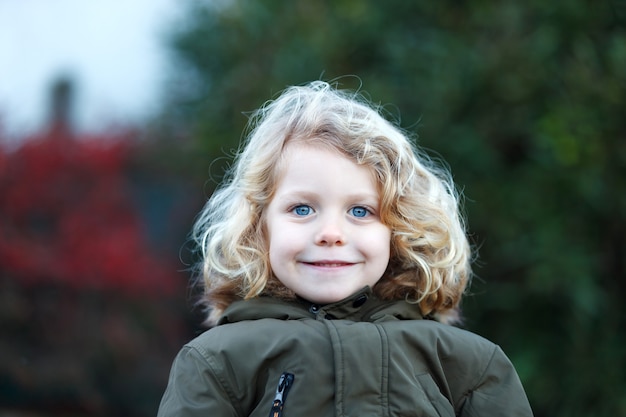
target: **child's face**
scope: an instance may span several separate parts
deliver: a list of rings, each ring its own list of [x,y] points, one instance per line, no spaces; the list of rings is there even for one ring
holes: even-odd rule
[[[349,296],[367,285],[372,286],[380,279],[386,269],[390,255],[390,229],[382,223],[379,217],[379,196],[374,178],[368,168],[358,165],[342,155],[331,151],[300,144],[287,146],[284,163],[273,198],[268,207],[266,213],[271,268],[278,279],[299,296],[316,303],[332,303]]]

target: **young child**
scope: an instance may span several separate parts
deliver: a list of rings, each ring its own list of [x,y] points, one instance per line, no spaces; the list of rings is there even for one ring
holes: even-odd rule
[[[449,325],[458,320],[458,306],[470,276],[470,250],[459,209],[459,199],[449,174],[418,153],[401,130],[385,120],[376,108],[356,93],[342,92],[323,82],[314,82],[306,86],[289,88],[277,99],[263,107],[253,116],[246,146],[240,151],[230,176],[206,204],[193,231],[203,255],[202,272],[210,329],[186,345],[176,358],[158,416],[415,416],[532,416],[530,406],[514,368],[499,347],[481,337]]]

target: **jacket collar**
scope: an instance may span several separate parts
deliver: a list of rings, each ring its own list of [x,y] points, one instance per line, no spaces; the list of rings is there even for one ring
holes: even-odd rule
[[[387,301],[379,300],[373,293],[370,287],[365,287],[351,296],[335,303],[323,305],[315,304],[303,299],[285,300],[276,299],[271,297],[260,297],[248,300],[236,301],[227,308],[222,318],[218,321],[218,325],[248,320],[271,318],[283,320],[318,319],[343,319],[358,322],[378,322],[394,320],[422,319],[423,317],[418,306],[402,300],[394,301]]]

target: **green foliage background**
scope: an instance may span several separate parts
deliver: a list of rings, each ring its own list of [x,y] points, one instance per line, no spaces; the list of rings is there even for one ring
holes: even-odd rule
[[[190,131],[194,139],[189,163],[205,173],[212,160],[212,175],[221,175],[231,150],[236,148],[247,120],[243,112],[253,110],[287,86],[317,79],[336,80],[345,88],[362,88],[377,102],[385,104],[390,116],[418,135],[420,145],[437,153],[449,164],[465,197],[471,237],[479,253],[471,294],[465,300],[466,327],[502,345],[518,369],[537,416],[626,416],[626,317],[624,308],[626,239],[626,1],[544,0],[513,1],[401,0],[270,1],[244,0],[195,2],[189,11],[190,20],[172,36],[172,47],[184,65],[172,89],[166,119],[170,129]]]

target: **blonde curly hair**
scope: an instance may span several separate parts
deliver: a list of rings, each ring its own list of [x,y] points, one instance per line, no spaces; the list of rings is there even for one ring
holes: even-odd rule
[[[450,323],[458,319],[459,304],[471,276],[471,252],[459,206],[460,197],[447,170],[439,166],[415,147],[404,132],[382,117],[380,109],[356,92],[343,91],[325,82],[316,81],[306,85],[287,88],[276,100],[267,103],[253,114],[249,123],[249,132],[226,178],[204,207],[194,226],[192,236],[202,253],[200,283],[204,288],[203,303],[208,306],[208,324],[214,324],[232,301],[266,295],[285,298],[296,296],[273,275],[269,261],[269,251],[264,222],[264,211],[273,197],[283,150],[288,143],[300,142],[337,151],[359,164],[371,168],[379,187],[381,221],[391,229],[391,255],[387,270],[372,290],[381,299],[403,299],[419,305],[422,314],[434,316],[441,322]]]

